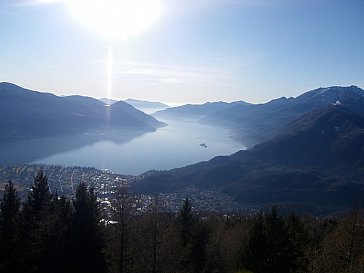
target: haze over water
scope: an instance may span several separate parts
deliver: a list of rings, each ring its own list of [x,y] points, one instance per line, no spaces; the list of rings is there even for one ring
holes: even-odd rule
[[[228,155],[245,148],[242,144],[237,142],[229,136],[228,131],[220,128],[199,124],[195,122],[179,121],[170,121],[162,120],[170,125],[159,129],[155,132],[145,134],[122,143],[118,143],[110,140],[100,140],[88,145],[63,152],[57,153],[25,163],[34,163],[57,164],[68,166],[83,166],[93,167],[110,170],[117,173],[130,174],[140,174],[151,169],[164,170],[180,167],[202,161],[208,160],[218,155]],[[200,144],[206,144],[207,148],[201,146]]]

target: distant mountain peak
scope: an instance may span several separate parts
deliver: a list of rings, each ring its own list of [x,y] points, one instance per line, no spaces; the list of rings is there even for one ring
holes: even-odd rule
[[[345,87],[340,86],[322,87],[307,92],[297,97],[297,99],[304,98],[325,97],[332,97],[334,96],[339,97],[356,95],[359,96],[364,97],[364,90],[354,85],[349,86]]]
[[[0,86],[13,86],[16,87],[14,86],[21,88],[21,87],[12,83],[8,82],[0,82]]]
[[[164,110],[158,111],[154,114],[159,117],[185,119],[183,118],[192,119],[200,119],[208,115],[231,108],[238,106],[250,105],[251,104],[243,101],[235,101],[230,103],[222,101],[218,101],[214,102],[206,102],[202,104],[187,104],[169,108]]]
[[[169,108],[169,106],[163,103],[159,102],[155,102],[142,100],[133,99],[127,98],[129,99],[124,100],[124,102],[136,108],[137,109],[150,114],[155,112],[159,110],[163,110]]]
[[[107,105],[111,105],[119,101],[117,100],[116,100],[109,98],[100,98],[99,100],[105,104]]]
[[[168,108],[169,106],[166,104],[156,101],[150,101],[134,99],[129,98],[123,101],[130,104],[140,104],[147,105],[155,107],[164,107]]]

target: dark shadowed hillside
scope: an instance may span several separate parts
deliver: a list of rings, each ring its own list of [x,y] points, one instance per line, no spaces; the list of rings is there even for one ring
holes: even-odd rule
[[[108,107],[101,101],[89,97],[75,96],[61,97],[48,93],[44,93],[28,90],[10,83],[0,83],[0,129],[2,133],[0,138],[3,140],[14,140],[58,135],[73,134],[78,134],[87,131],[114,129],[152,131],[156,128],[165,125],[154,118],[136,109],[124,102],[120,102]]]
[[[219,190],[232,196],[242,204],[247,205],[264,206],[276,203],[286,207],[292,207],[296,210],[309,211],[318,214],[322,214],[351,207],[355,201],[363,199],[364,193],[364,171],[363,167],[364,159],[364,118],[341,106],[332,106],[327,108],[311,112],[288,125],[280,136],[246,151],[241,151],[230,156],[222,157],[217,157],[207,162],[203,162],[183,168],[162,172],[152,171],[141,176],[135,187],[139,192],[170,192],[188,186],[193,185],[203,189],[212,189]]]
[[[251,147],[257,144],[268,140],[278,135],[282,128],[294,120],[307,113],[316,109],[324,108],[334,104],[339,104],[343,106],[357,114],[364,115],[364,91],[356,86],[338,87],[321,88],[307,92],[295,98],[287,98],[283,97],[263,104],[243,106],[239,105],[213,113],[200,121],[204,123],[212,124],[224,127],[230,130],[237,139]]]
[[[364,151],[364,117],[355,114],[341,105],[335,105],[329,107],[313,111],[294,121],[281,130],[281,135],[272,140],[256,146],[251,150],[260,157],[268,159],[273,163],[279,162],[284,164],[299,165],[310,165],[322,167],[345,164],[350,165],[363,159]]]

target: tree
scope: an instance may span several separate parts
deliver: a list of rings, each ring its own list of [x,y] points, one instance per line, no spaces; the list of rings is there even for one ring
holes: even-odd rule
[[[47,263],[46,267],[48,272],[57,273],[61,273],[66,272],[70,266],[70,253],[73,251],[71,247],[71,227],[73,216],[73,208],[70,200],[65,197],[60,197],[56,195],[53,196],[50,204],[49,213],[49,222],[47,256],[48,256]]]
[[[246,240],[243,258],[245,267],[250,270],[257,273],[281,273],[298,272],[305,270],[306,263],[301,263],[301,257],[306,246],[305,244],[307,236],[301,227],[300,218],[293,216],[288,220],[278,215],[277,208],[274,207],[267,213],[259,215],[254,222]]]
[[[76,198],[73,203],[75,211],[73,216],[71,229],[72,235],[72,242],[71,246],[72,252],[71,261],[71,268],[69,268],[68,272],[82,273],[104,273],[106,268],[103,250],[104,243],[103,239],[100,213],[96,196],[93,188],[88,189],[85,183],[80,183],[76,192]]]
[[[192,231],[192,228],[196,221],[192,213],[192,207],[190,203],[188,198],[186,198],[183,203],[182,207],[179,213],[177,220],[179,225],[180,237],[182,241],[182,247],[186,247],[190,239]]]
[[[158,214],[160,214],[160,208],[158,196],[154,196],[153,201],[151,208],[152,222],[152,273],[156,273],[157,265],[157,253],[159,234],[158,229],[159,223],[158,218]]]
[[[189,267],[191,268],[191,272],[198,273],[203,271],[206,261],[206,246],[208,242],[209,238],[209,232],[205,225],[202,223],[196,223],[193,227],[192,231],[192,235],[190,241],[188,245],[189,259]]]
[[[0,267],[2,272],[14,272],[15,268],[17,249],[17,245],[19,222],[19,213],[20,201],[13,183],[10,180],[5,187],[5,191],[2,199],[0,205]]]
[[[122,186],[117,189],[116,193],[116,198],[114,204],[114,210],[116,215],[117,225],[117,230],[119,246],[118,248],[119,250],[119,273],[123,273],[127,272],[128,263],[129,259],[128,252],[128,227],[132,213],[133,199],[131,195],[126,187],[122,185]]]
[[[147,218],[148,232],[147,230],[148,237],[147,241],[149,242],[150,246],[150,252],[146,255],[150,256],[149,268],[151,268],[151,272],[154,273],[160,272],[166,267],[164,262],[162,262],[163,251],[164,251],[162,244],[163,241],[166,240],[164,235],[167,233],[168,226],[171,224],[171,220],[169,223],[168,215],[165,209],[165,207],[158,195],[152,196],[152,202],[149,209],[148,213],[145,215]]]
[[[362,219],[359,216],[359,209],[356,207],[350,214],[341,221],[334,231],[327,236],[323,242],[321,254],[314,264],[313,272],[326,272],[339,273],[343,272],[352,273],[356,273],[363,272],[364,268],[363,263],[364,252],[363,248],[364,242],[364,228]]]
[[[308,254],[311,249],[310,240],[308,233],[303,222],[301,218],[294,214],[292,214],[285,218],[285,223],[288,229],[288,236],[290,245],[289,254],[287,258],[290,262],[290,272],[307,272],[308,264],[309,266]]]
[[[182,268],[185,272],[192,272],[197,273],[202,271],[204,267],[206,258],[206,247],[208,240],[208,233],[207,229],[203,223],[199,223],[195,217],[192,212],[192,207],[187,197],[183,203],[182,207],[177,218],[177,221],[179,229],[179,233],[182,244],[181,264]]]
[[[51,200],[51,195],[48,184],[48,179],[43,170],[40,170],[36,175],[31,189],[28,195],[27,200],[24,205],[24,211],[27,213],[32,214],[33,217],[38,219],[44,216],[44,214],[47,210],[49,208],[49,204]]]
[[[36,175],[31,189],[23,206],[23,210],[21,216],[20,236],[22,253],[20,255],[21,259],[22,259],[20,263],[27,272],[38,272],[36,273],[46,272],[46,266],[48,257],[49,241],[50,236],[49,232],[51,223],[49,218],[50,216],[49,209],[52,196],[49,190],[48,180],[43,171],[41,169]]]

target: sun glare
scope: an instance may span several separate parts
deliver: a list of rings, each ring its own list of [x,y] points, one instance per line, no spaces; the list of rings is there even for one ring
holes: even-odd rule
[[[66,1],[75,17],[87,26],[92,28],[111,38],[125,38],[136,35],[147,29],[151,25],[159,18],[162,10],[161,0],[66,0]]]

